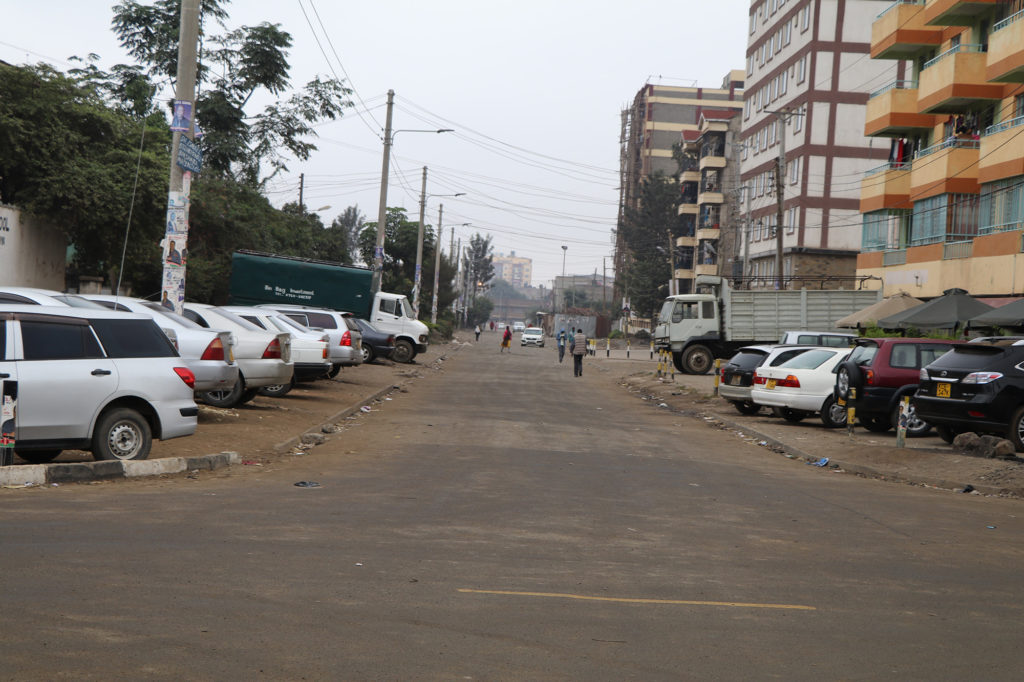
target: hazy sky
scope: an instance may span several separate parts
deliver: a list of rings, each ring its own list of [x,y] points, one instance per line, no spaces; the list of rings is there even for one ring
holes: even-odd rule
[[[454,128],[457,132],[438,135],[401,131],[394,136],[388,206],[404,206],[412,220],[418,218],[422,166],[429,167],[427,194],[467,193],[465,197],[428,197],[426,223],[436,225],[439,202],[444,204],[444,227],[455,224],[464,242],[474,231],[492,235],[496,253],[515,253],[534,259],[534,285],[545,284],[562,271],[562,244],[567,245],[566,273],[601,272],[603,256],[611,273],[612,236],[618,201],[620,112],[646,82],[717,87],[730,69],[744,68],[748,3],[744,0],[632,0],[520,0],[516,2],[461,0],[351,2],[346,0],[240,0],[226,4],[229,28],[266,21],[279,24],[294,37],[290,55],[293,85],[334,72],[356,90],[356,107],[339,120],[318,126],[318,151],[306,162],[291,161],[288,173],[271,181],[267,192],[276,205],[298,198],[298,173],[305,173],[305,203],[328,223],[347,206],[357,205],[368,220],[377,220],[386,91],[395,90],[394,130]],[[46,0],[30,3],[1,0],[4,31],[0,32],[0,59],[15,64],[43,61],[66,70],[69,56],[97,53],[104,68],[127,60],[110,30],[112,1]]]

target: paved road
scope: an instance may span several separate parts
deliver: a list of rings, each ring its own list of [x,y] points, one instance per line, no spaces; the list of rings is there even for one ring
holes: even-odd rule
[[[1024,509],[1020,502],[942,493],[828,473],[766,452],[696,421],[661,410],[621,390],[607,366],[588,358],[581,380],[548,349],[519,349],[500,356],[494,343],[454,351],[444,365],[307,457],[259,470],[246,466],[221,476],[0,492],[0,565],[3,569],[0,659],[7,679],[255,679],[855,679],[1018,679],[1024,656],[1021,646]],[[318,480],[321,488],[296,488],[298,480]]]

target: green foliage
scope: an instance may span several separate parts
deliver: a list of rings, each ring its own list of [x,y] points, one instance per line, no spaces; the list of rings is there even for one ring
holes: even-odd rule
[[[876,326],[870,326],[860,331],[861,337],[872,338],[886,338],[897,337],[920,338],[941,339],[946,340],[963,338],[960,335],[953,333],[948,330],[929,330],[925,331],[915,327],[911,327],[900,330],[888,330],[880,328]]]
[[[503,279],[495,278],[489,282],[488,288],[483,295],[493,301],[510,300],[522,300],[527,298],[525,294],[515,289],[512,284]]]
[[[441,342],[451,340],[453,332],[453,321],[450,319],[440,319],[437,323],[426,322],[429,330],[430,342]]]
[[[485,297],[480,297],[472,302],[467,313],[467,326],[471,328],[478,324],[483,325],[489,320],[494,307],[494,303]]]
[[[626,335],[620,330],[618,329],[614,329],[609,332],[608,339],[617,339],[622,338]]]

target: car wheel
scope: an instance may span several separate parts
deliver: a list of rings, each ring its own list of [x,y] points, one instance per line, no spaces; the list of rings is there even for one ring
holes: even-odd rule
[[[913,437],[919,437],[924,435],[931,429],[931,425],[923,420],[917,417],[915,404],[911,401],[908,406],[908,410],[905,415],[906,421],[906,435]],[[894,428],[898,429],[899,421],[899,402],[892,410],[890,422]]]
[[[15,454],[23,460],[33,464],[44,464],[52,461],[61,454],[62,450],[57,449],[55,450],[24,450],[26,451],[15,450]]]
[[[799,422],[807,416],[807,413],[799,410],[795,410],[788,407],[773,407],[773,413],[777,416],[782,418],[790,422],[795,423]]]
[[[948,444],[952,444],[958,434],[957,432],[950,427],[942,425],[936,425],[935,428],[937,434],[942,440]]]
[[[697,344],[689,347],[684,353],[683,363],[686,368],[687,373],[699,375],[705,374],[711,367],[713,363],[713,356],[709,349],[705,346]]]
[[[415,350],[410,342],[404,339],[396,340],[394,349],[392,353],[392,358],[395,362],[402,363],[410,363],[415,355]]]
[[[245,390],[244,381],[240,375],[232,389],[226,390],[207,391],[198,394],[203,403],[220,408],[231,408],[241,403],[241,397]]]
[[[883,417],[868,416],[866,417],[858,417],[859,423],[868,431],[880,433],[888,431],[893,426],[888,419]]]
[[[136,410],[128,408],[115,408],[101,415],[93,435],[92,444],[92,454],[96,460],[140,460],[148,458],[152,443],[152,434],[150,426],[146,419]]]
[[[293,376],[290,382],[285,384],[273,385],[261,387],[258,391],[259,394],[270,397],[281,397],[287,394],[295,385],[296,381]]]
[[[761,409],[761,406],[751,401],[730,401],[740,414],[751,415],[759,413]]]
[[[336,377],[341,371],[342,367],[341,365],[332,365],[330,371],[329,369],[326,373],[327,378],[332,379]]]
[[[824,401],[820,414],[821,421],[827,428],[839,428],[845,426],[847,422],[848,413],[845,407],[837,403],[834,397],[830,395]]]
[[[842,363],[837,371],[836,386],[839,397],[843,398],[844,400],[849,398],[850,388],[860,390],[862,374],[860,367],[854,362],[847,360]]]
[[[1013,444],[1016,452],[1024,452],[1024,406],[1015,411],[1008,425],[1006,436]]]
[[[372,362],[375,358],[375,354],[372,347],[367,343],[362,343],[360,348],[364,364]]]

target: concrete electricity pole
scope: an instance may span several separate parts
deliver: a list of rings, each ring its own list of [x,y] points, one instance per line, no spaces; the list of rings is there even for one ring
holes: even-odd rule
[[[441,242],[443,226],[442,220],[443,216],[443,204],[439,204],[439,211],[437,229],[437,238],[435,248],[435,263],[433,289],[431,312],[431,323],[436,324],[437,318],[439,278],[441,259]],[[452,228],[452,236],[454,239],[454,225]]]
[[[422,266],[422,258],[424,235],[424,219],[426,200],[427,166],[423,167],[418,229],[417,248],[414,281],[413,303],[414,315],[418,320],[420,310],[419,305],[421,288]]]
[[[197,48],[200,18],[199,11],[199,0],[183,0],[181,6],[178,54],[172,127],[185,129],[173,131],[165,238],[163,248],[162,304],[181,314],[184,300],[187,253],[188,217],[191,171],[187,172],[179,163],[179,154],[183,145],[182,138],[183,132],[186,137],[184,144],[186,151],[195,149],[192,140],[194,134],[195,92],[197,64]],[[191,167],[198,173],[198,165]]]
[[[796,116],[800,116],[800,112],[792,112],[788,108],[776,111],[768,112],[776,115],[778,128],[779,153],[776,165],[776,176],[775,180],[776,200],[776,256],[775,260],[776,272],[776,288],[780,290],[784,288],[785,277],[783,270],[783,210],[786,165],[785,148],[786,127],[790,118]]]
[[[378,218],[377,230],[372,281],[372,293],[380,292],[381,288],[386,229],[387,197],[389,173],[390,150],[392,142],[392,123],[394,91],[389,89],[387,93],[387,103],[380,193],[379,197]]]
[[[670,269],[670,276],[668,284],[668,292],[670,296],[676,294],[676,281],[674,275],[674,247],[671,229],[667,230],[668,240],[668,261]]]

